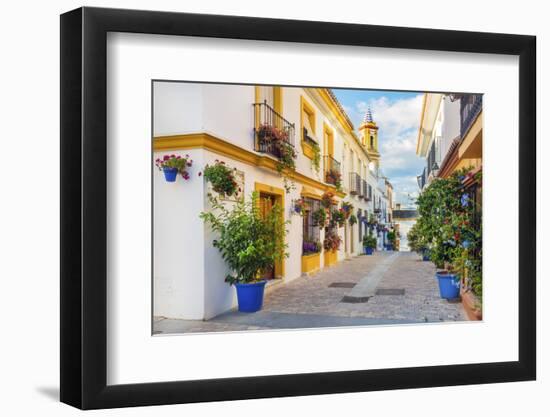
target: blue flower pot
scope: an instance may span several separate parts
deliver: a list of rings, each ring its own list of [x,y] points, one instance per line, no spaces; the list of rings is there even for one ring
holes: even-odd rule
[[[178,172],[177,168],[174,168],[164,167],[163,170],[166,182],[175,182]]]
[[[261,281],[254,283],[239,283],[235,284],[237,294],[238,304],[238,310],[241,312],[255,312],[261,310],[263,304],[263,300],[264,292],[266,281]]]
[[[368,255],[372,255],[374,251],[374,249],[370,247],[364,247],[364,254]]]
[[[443,274],[435,273],[438,280],[440,293],[441,298],[450,299],[455,299],[459,297],[460,289],[460,282],[456,274]]]

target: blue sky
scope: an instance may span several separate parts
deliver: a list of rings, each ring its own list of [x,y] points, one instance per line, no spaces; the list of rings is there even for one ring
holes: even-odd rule
[[[401,92],[374,90],[354,90],[332,89],[344,108],[357,130],[363,119],[366,111],[370,106],[375,121],[379,127],[379,149],[381,156],[380,166],[383,173],[392,182],[396,196],[396,202],[400,202],[405,205],[409,205],[418,194],[418,189],[416,177],[423,170],[424,160],[416,156],[416,143],[420,119],[423,93],[417,92]]]

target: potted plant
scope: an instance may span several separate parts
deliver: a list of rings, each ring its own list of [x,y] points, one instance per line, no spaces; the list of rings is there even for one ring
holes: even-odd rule
[[[333,226],[338,225],[339,227],[343,227],[345,223],[346,218],[343,209],[337,209],[339,210],[335,210],[331,211],[331,223]]]
[[[334,252],[335,251],[339,250],[341,243],[341,239],[337,233],[332,232],[328,232],[325,237],[325,238],[323,242],[323,246],[325,250]]]
[[[339,192],[341,189],[342,183],[341,178],[341,174],[338,170],[334,169],[328,169],[326,173],[326,182],[334,185]]]
[[[167,182],[175,182],[178,173],[180,173],[185,180],[188,180],[190,177],[187,169],[192,166],[192,161],[189,157],[189,155],[185,155],[185,157],[178,155],[173,154],[171,155],[164,155],[162,159],[157,157],[155,163],[159,170],[163,172]]]
[[[325,228],[327,217],[326,209],[322,208],[320,208],[313,212],[312,217],[314,225],[319,227],[321,229]]]
[[[303,216],[307,210],[308,210],[309,206],[304,198],[300,198],[300,199],[295,200],[293,205],[294,213]]]
[[[329,208],[331,207],[333,203],[334,193],[330,191],[326,191],[321,197],[321,205],[325,208]]]
[[[344,212],[344,213],[347,220],[352,214],[353,210],[354,207],[352,203],[348,202],[342,202],[342,208]]]
[[[321,251],[321,245],[320,241],[309,241],[305,240],[307,241],[303,241],[302,249],[303,247],[302,256],[318,253]]]
[[[357,217],[353,214],[351,214],[348,220],[348,221],[350,225],[351,226],[356,225],[358,221]]]
[[[225,277],[225,281],[236,287],[239,311],[248,312],[254,312],[262,309],[264,289],[266,281],[259,278],[262,271],[273,267],[276,261],[288,256],[284,237],[286,232],[285,226],[288,222],[282,221],[283,210],[277,203],[272,207],[271,211],[263,216],[259,208],[258,193],[254,192],[248,203],[241,199],[230,208],[225,207],[213,196],[209,197],[213,211],[203,212],[200,216],[219,236],[212,244],[219,250],[231,273]]]
[[[394,230],[389,230],[386,236],[388,241],[386,248],[388,251],[394,250],[396,237],[396,234]]]
[[[318,174],[320,167],[321,155],[320,146],[315,141],[311,141],[310,144],[312,148],[313,152],[313,157],[311,162],[312,166]]]
[[[363,237],[363,241],[364,253],[367,255],[372,255],[377,244],[377,241],[375,237],[369,232],[369,234],[365,234]]]
[[[238,192],[238,186],[234,174],[236,168],[232,169],[226,166],[226,165],[223,161],[215,160],[214,165],[206,165],[204,169],[204,178],[212,184],[212,189],[222,196],[230,197]]]

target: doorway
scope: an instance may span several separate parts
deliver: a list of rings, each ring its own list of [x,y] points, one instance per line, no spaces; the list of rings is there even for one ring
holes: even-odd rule
[[[281,221],[284,221],[284,190],[279,188],[259,183],[255,183],[255,191],[258,192],[260,213],[262,216],[266,216],[272,209],[275,204],[276,204],[283,208]],[[262,278],[267,280],[284,278],[284,260],[282,259],[276,261],[272,268],[265,269],[262,274]]]

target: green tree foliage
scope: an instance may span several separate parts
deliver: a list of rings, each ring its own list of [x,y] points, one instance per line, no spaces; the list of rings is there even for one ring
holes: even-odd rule
[[[209,196],[213,211],[203,212],[200,216],[213,230],[219,234],[219,238],[213,241],[214,247],[218,248],[224,260],[232,272],[232,274],[227,275],[225,281],[231,284],[252,282],[257,280],[260,272],[273,266],[276,261],[288,256],[285,240],[285,226],[289,223],[283,221],[283,209],[277,203],[263,218],[260,212],[258,193],[254,192],[249,201],[239,201],[229,208],[222,204],[214,197]]]
[[[435,263],[437,267],[450,269],[465,279],[467,287],[473,290],[476,295],[480,296],[482,292],[482,243],[481,222],[474,224],[474,220],[476,210],[467,191],[464,189],[463,180],[467,174],[468,170],[464,169],[445,179],[437,178],[427,187],[423,190],[417,201],[419,217],[416,223],[408,234],[409,245],[412,250],[422,253],[428,251],[431,261]]]

